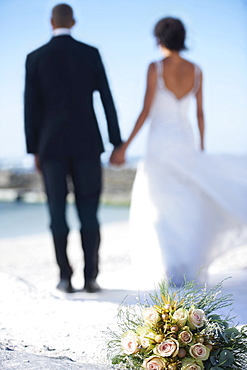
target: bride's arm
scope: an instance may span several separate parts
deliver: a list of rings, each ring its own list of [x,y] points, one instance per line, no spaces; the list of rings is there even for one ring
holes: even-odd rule
[[[143,125],[150,111],[154,96],[155,92],[157,75],[156,77],[156,68],[154,63],[150,64],[150,65],[148,69],[147,78],[147,83],[146,90],[143,107],[141,112],[130,135],[128,139],[123,145],[126,149],[127,148],[138,132]]]
[[[198,125],[200,136],[200,144],[201,150],[204,150],[204,134],[205,130],[204,115],[203,108],[202,89],[202,72],[200,75],[200,86],[196,94],[197,112],[197,117]]]
[[[156,86],[157,77],[156,72],[156,68],[154,62],[149,65],[147,76],[147,83],[144,101],[143,107],[141,112],[127,141],[125,142],[112,153],[110,160],[112,164],[120,164],[124,162],[125,152],[127,148],[134,138],[143,125],[150,111],[151,106],[154,98]]]

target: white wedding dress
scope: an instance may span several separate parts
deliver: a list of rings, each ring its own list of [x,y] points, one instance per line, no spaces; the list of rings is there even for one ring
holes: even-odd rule
[[[157,74],[157,83],[156,92],[150,115],[150,127],[146,152],[143,163],[139,165],[133,188],[130,215],[132,257],[135,274],[140,282],[150,283],[157,282],[165,275],[177,284],[181,284],[185,279],[194,279],[201,269],[198,279],[202,282],[206,281],[207,268],[212,261],[230,248],[247,241],[247,157],[221,156],[211,156],[196,150],[192,129],[187,118],[188,103],[198,90],[200,82],[200,68],[195,65],[195,76],[193,89],[179,100],[165,85],[163,77],[163,62],[156,62]]]

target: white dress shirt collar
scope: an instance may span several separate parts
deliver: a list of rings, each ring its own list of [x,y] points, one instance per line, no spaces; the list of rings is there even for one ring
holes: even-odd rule
[[[53,36],[68,35],[70,35],[70,29],[68,28],[57,28],[53,30]]]

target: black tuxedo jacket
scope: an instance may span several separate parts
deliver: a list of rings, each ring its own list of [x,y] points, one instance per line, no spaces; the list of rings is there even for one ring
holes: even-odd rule
[[[42,158],[61,158],[65,157],[90,158],[100,155],[104,150],[101,136],[93,107],[93,92],[97,90],[100,94],[106,116],[110,141],[115,147],[121,144],[121,139],[116,112],[103,65],[98,50],[93,47],[77,41],[67,34],[51,38],[50,42],[29,54],[26,61],[25,106],[25,128],[27,152],[37,154]]]

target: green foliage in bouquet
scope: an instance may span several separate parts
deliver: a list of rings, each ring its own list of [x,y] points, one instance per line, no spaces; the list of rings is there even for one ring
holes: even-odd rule
[[[108,343],[108,356],[113,364],[119,369],[174,370],[242,370],[247,369],[247,325],[238,330],[235,326],[231,326],[232,320],[229,316],[223,317],[218,314],[220,309],[232,306],[233,300],[231,295],[223,295],[221,292],[223,281],[211,289],[199,289],[194,281],[186,282],[184,286],[180,288],[172,286],[165,280],[159,284],[159,288],[142,302],[139,298],[137,305],[120,305],[118,313],[118,332],[109,330],[110,339]]]

